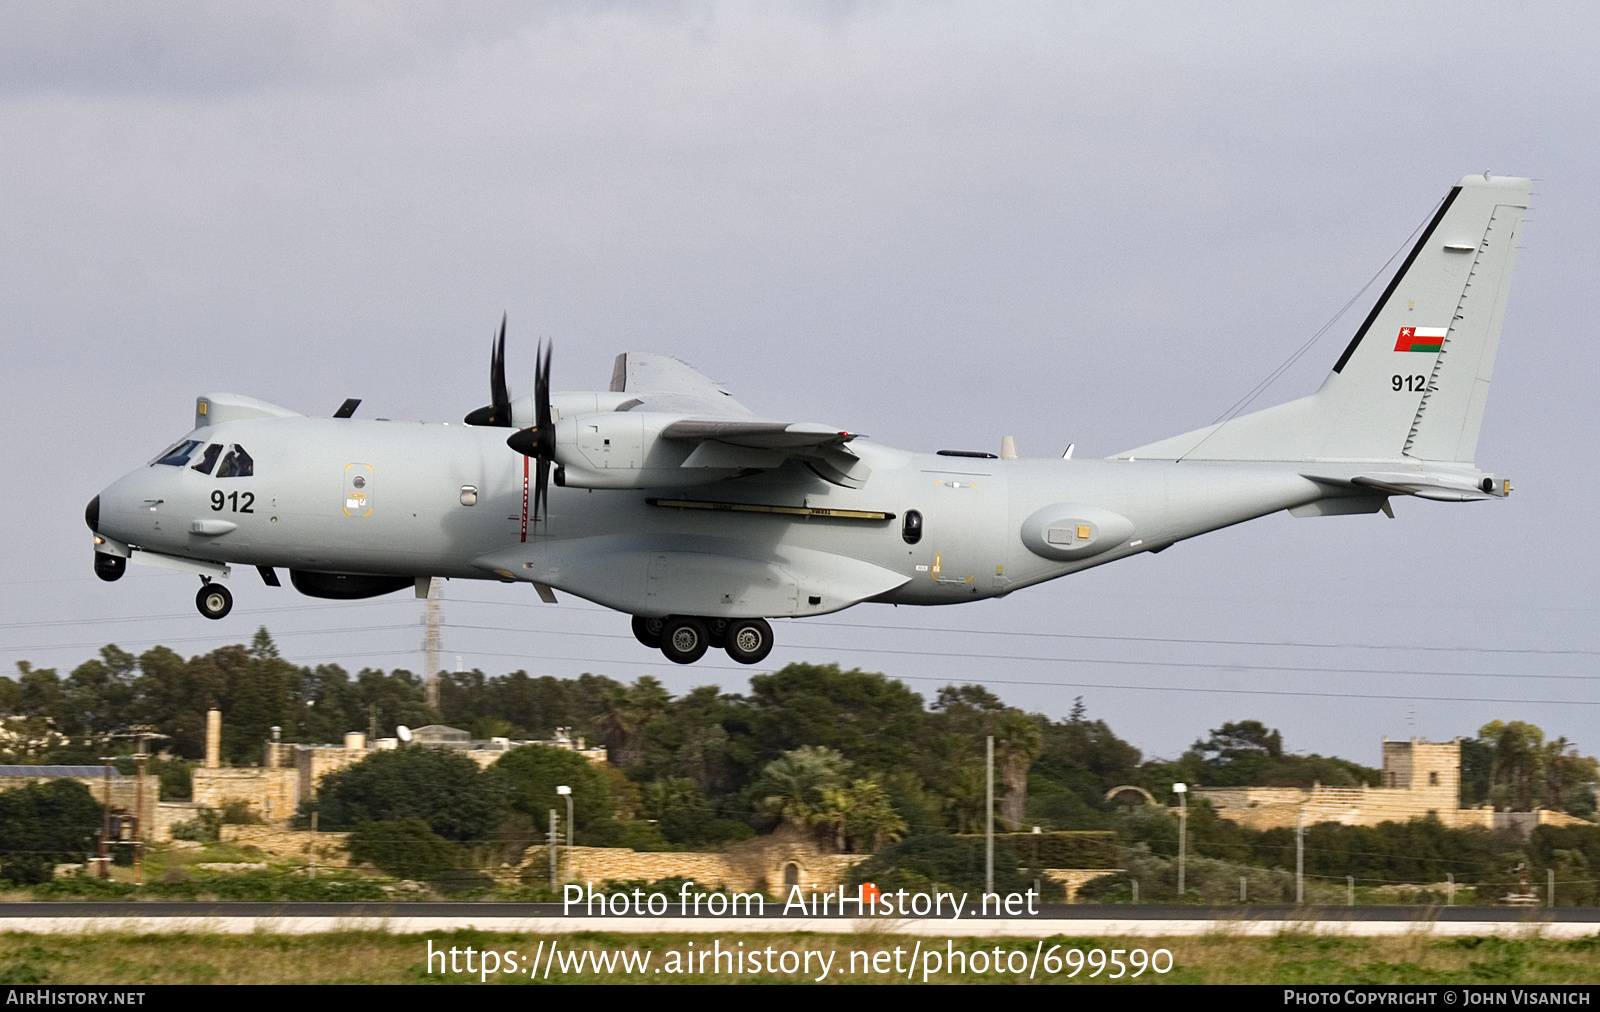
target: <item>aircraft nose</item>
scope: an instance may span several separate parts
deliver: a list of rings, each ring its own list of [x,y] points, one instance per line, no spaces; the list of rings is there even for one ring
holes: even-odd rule
[[[100,496],[96,495],[88,504],[85,511],[85,517],[86,523],[93,533],[99,534],[100,506]]]

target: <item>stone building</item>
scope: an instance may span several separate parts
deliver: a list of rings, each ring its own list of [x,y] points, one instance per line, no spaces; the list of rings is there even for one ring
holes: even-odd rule
[[[472,739],[467,731],[443,725],[427,725],[413,730],[412,744],[424,747],[444,748],[463,753],[486,769],[507,752],[526,745],[541,745],[575,752],[592,763],[602,765],[608,761],[608,751],[603,747],[589,747],[583,738],[572,738],[569,728],[556,728],[553,740],[515,740],[503,737],[484,739]]]
[[[0,765],[0,792],[58,779],[74,780],[84,785],[96,801],[104,805],[109,792],[111,810],[114,815],[140,815],[147,824],[154,816],[160,787],[156,776],[146,775],[141,792],[137,776],[119,774],[113,766],[109,770],[104,766],[82,765]]]
[[[301,802],[314,797],[324,776],[359,762],[375,752],[400,748],[399,738],[381,738],[371,743],[363,732],[348,732],[340,744],[299,744],[273,740],[265,743],[263,766],[227,768],[220,763],[221,712],[214,709],[208,712],[205,765],[191,773],[193,802],[151,820],[150,840],[169,840],[171,823],[196,818],[198,808],[220,810],[231,803],[243,803],[252,814],[269,824],[284,824],[296,814]],[[552,741],[511,740],[507,738],[473,739],[467,731],[442,725],[428,725],[414,730],[410,746],[457,750],[485,768],[514,748],[537,744],[572,751],[593,763],[603,764],[608,760],[605,747],[588,747],[583,738],[574,739],[566,728],[558,728]]]
[[[730,846],[724,852],[641,852],[623,848],[572,847],[569,880],[597,889],[607,881],[652,881],[681,876],[708,887],[723,885],[736,892],[761,891],[776,895],[797,884],[805,890],[834,888],[843,882],[850,868],[868,856],[824,853],[807,836],[784,827],[773,834]],[[515,876],[542,882],[547,875],[549,856],[545,847],[530,848]],[[564,863],[568,849],[562,846],[558,854]]]
[[[1514,829],[1526,835],[1537,825],[1591,825],[1585,821],[1562,813],[1542,810],[1524,813],[1496,812],[1491,805],[1469,809],[1460,807],[1461,739],[1438,743],[1422,739],[1392,741],[1386,738],[1382,742],[1382,770],[1379,787],[1328,787],[1318,784],[1310,788],[1276,787],[1195,787],[1193,797],[1208,801],[1220,816],[1257,830],[1329,822],[1366,826],[1432,817],[1452,828]]]

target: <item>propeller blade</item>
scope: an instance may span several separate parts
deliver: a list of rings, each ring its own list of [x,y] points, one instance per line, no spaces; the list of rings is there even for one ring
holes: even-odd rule
[[[553,346],[545,341],[541,347],[536,367],[535,388],[535,427],[542,431],[551,432],[551,445],[548,452],[553,453],[553,427],[550,403],[550,377]]]
[[[507,319],[504,313],[502,323],[491,352],[490,382],[492,403],[469,413],[464,419],[467,424],[478,425],[508,427],[512,426],[512,415],[510,399],[505,377],[505,343]]]
[[[503,313],[502,322],[494,347],[491,360],[490,380],[492,401],[499,425],[511,426],[510,398],[505,375],[505,346],[507,322],[507,314]]]
[[[532,504],[532,519],[537,522],[544,517],[548,496],[550,470],[553,464],[556,447],[555,429],[550,399],[551,345],[542,342],[537,354],[534,385],[535,426],[514,432],[506,441],[508,447],[525,456],[535,458],[537,463],[536,480]]]
[[[541,456],[537,462],[537,471],[533,505],[533,519],[537,524],[545,515],[544,508],[548,492],[548,479],[551,462],[549,458]]]

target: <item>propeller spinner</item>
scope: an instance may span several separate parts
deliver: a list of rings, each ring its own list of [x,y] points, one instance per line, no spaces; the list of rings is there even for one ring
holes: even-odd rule
[[[541,344],[536,363],[534,396],[535,424],[532,428],[518,430],[507,439],[507,445],[521,454],[536,459],[537,467],[532,516],[536,521],[543,516],[548,487],[549,470],[554,460],[556,444],[550,401],[550,387],[551,345]],[[501,341],[503,347],[503,329]]]

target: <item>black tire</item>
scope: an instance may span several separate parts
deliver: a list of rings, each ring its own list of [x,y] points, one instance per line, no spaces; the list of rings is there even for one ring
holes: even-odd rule
[[[632,619],[632,631],[637,640],[643,645],[652,649],[660,649],[664,619],[635,616]]]
[[[233,597],[226,587],[218,583],[207,583],[201,587],[196,599],[196,605],[201,614],[209,619],[220,620],[230,613],[233,603]]]
[[[765,659],[771,651],[774,641],[771,627],[763,618],[737,620],[730,623],[726,633],[725,650],[733,660],[745,664],[755,664]]]
[[[660,650],[670,660],[679,664],[690,664],[699,660],[709,648],[709,634],[703,621],[691,616],[676,616],[667,620],[662,631]]]
[[[716,649],[721,649],[725,647],[727,640],[727,633],[732,624],[730,620],[723,618],[703,618],[702,620],[707,628],[709,636],[709,647]]]

